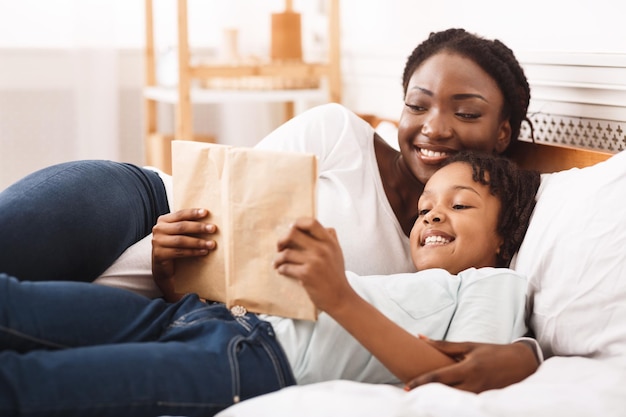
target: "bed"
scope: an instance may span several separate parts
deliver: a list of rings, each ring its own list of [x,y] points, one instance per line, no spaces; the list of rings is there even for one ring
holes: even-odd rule
[[[568,416],[626,416],[626,151],[611,153],[559,146],[521,142],[515,151],[515,159],[523,166],[540,170],[543,174],[536,207],[523,243],[511,266],[529,276],[529,298],[532,311],[530,323],[546,356],[536,373],[521,382],[503,389],[474,394],[456,390],[440,384],[431,384],[406,392],[395,386],[366,384],[347,381],[334,381],[288,388],[236,404],[220,413],[218,417],[367,416],[426,416],[433,417],[456,416],[486,417],[505,416]],[[366,115],[367,120],[375,126],[382,120]]]

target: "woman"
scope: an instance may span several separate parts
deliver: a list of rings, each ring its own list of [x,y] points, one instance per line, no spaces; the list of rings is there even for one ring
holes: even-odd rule
[[[295,149],[328,153],[322,164],[335,172],[350,168],[355,177],[336,177],[326,180],[322,171],[322,181],[336,181],[319,198],[320,220],[328,226],[337,227],[346,253],[348,268],[365,273],[384,273],[413,270],[406,257],[410,227],[416,216],[416,203],[424,183],[448,154],[467,148],[503,153],[518,136],[521,122],[525,119],[530,94],[527,79],[510,49],[498,41],[486,40],[457,28],[433,34],[415,49],[407,61],[402,80],[406,104],[400,117],[399,134],[400,153],[389,146],[365,123],[346,110],[335,105],[305,113],[276,130],[258,145],[264,148]],[[168,211],[164,189],[155,172],[126,165],[82,161],[49,168],[34,174],[8,188],[0,196],[0,222],[3,232],[0,241],[0,269],[23,279],[62,279],[91,281],[103,272],[127,247],[149,234],[159,215]],[[358,270],[359,265],[388,245],[404,248],[398,256],[387,258],[392,250]],[[348,238],[360,234],[342,233],[341,224],[372,239]],[[389,230],[380,231],[380,218],[392,221]],[[324,146],[335,146],[337,150],[321,149],[320,135],[328,136]],[[335,211],[339,203],[345,206],[349,217]],[[354,219],[351,207],[364,214]],[[142,256],[149,261],[149,252]],[[375,239],[385,244],[371,243]],[[355,151],[361,160],[356,162]]]
[[[407,60],[403,76],[405,106],[400,117],[398,140],[401,152],[396,151],[375,134],[370,126],[340,105],[329,105],[314,109],[290,121],[265,138],[258,147],[312,151],[320,157],[318,218],[324,225],[335,228],[345,254],[346,268],[362,274],[380,274],[414,271],[410,262],[408,234],[417,214],[417,202],[426,181],[449,155],[465,148],[504,153],[518,137],[521,123],[525,119],[530,96],[528,83],[521,67],[510,49],[497,40],[486,40],[460,29],[452,29],[432,34],[414,50]],[[36,173],[0,193],[0,270],[23,279],[62,279],[91,281],[105,270],[125,249],[150,232],[158,216],[168,210],[165,200],[165,189],[152,172],[105,162],[89,162],[99,170],[78,162]],[[148,240],[142,240],[133,252],[146,267],[143,275],[149,275],[150,246]],[[522,344],[515,344],[513,356],[532,359],[532,368],[538,365],[531,351]],[[130,260],[122,257],[117,263],[119,276],[131,275],[123,270]],[[212,251],[214,244],[209,241],[207,249]],[[102,178],[108,178],[105,184],[98,184]],[[60,230],[54,226],[69,224]]]

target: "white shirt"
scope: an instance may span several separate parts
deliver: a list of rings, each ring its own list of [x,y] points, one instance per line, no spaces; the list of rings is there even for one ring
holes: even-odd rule
[[[262,149],[295,151],[312,153],[318,156],[317,216],[322,225],[335,228],[343,251],[346,269],[361,275],[383,275],[416,271],[411,258],[409,240],[402,229],[385,194],[374,150],[374,130],[369,124],[345,107],[338,104],[326,104],[314,108],[287,122],[263,139],[256,147]]]
[[[432,269],[419,272],[382,276],[360,276],[347,271],[348,280],[357,293],[377,308],[390,319],[412,334],[423,334],[431,338],[455,341],[472,341],[492,343],[508,343],[526,332],[524,314],[527,283],[525,277],[507,268],[471,268],[453,276],[443,269]],[[262,316],[272,324],[291,365],[298,384],[305,384],[337,379],[344,379],[372,383],[400,383],[395,377],[345,330],[327,314],[321,313],[316,322],[290,319],[272,316]]]
[[[338,104],[325,104],[306,111],[281,126],[258,143],[256,147],[262,149],[296,151],[317,154],[319,176],[317,194],[318,219],[326,227],[335,227],[344,255],[346,269],[362,275],[389,274],[416,271],[410,256],[409,240],[403,231],[385,195],[374,151],[374,130],[369,124],[345,107]],[[149,296],[158,296],[158,290],[152,281],[151,270],[151,234],[122,254],[114,264],[97,279],[96,283],[125,288]],[[172,181],[170,176],[160,173],[170,198]]]

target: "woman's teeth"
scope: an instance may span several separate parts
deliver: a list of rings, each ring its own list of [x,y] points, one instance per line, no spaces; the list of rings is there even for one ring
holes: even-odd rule
[[[429,150],[421,148],[420,149],[420,153],[425,156],[428,157],[444,157],[448,155],[446,152],[442,152]]]

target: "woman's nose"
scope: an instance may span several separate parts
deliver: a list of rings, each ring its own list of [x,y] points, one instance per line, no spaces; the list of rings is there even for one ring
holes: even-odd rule
[[[422,134],[423,134],[431,139],[443,139],[448,138],[452,135],[452,130],[449,124],[444,116],[436,112],[431,112],[425,119],[421,130]]]

